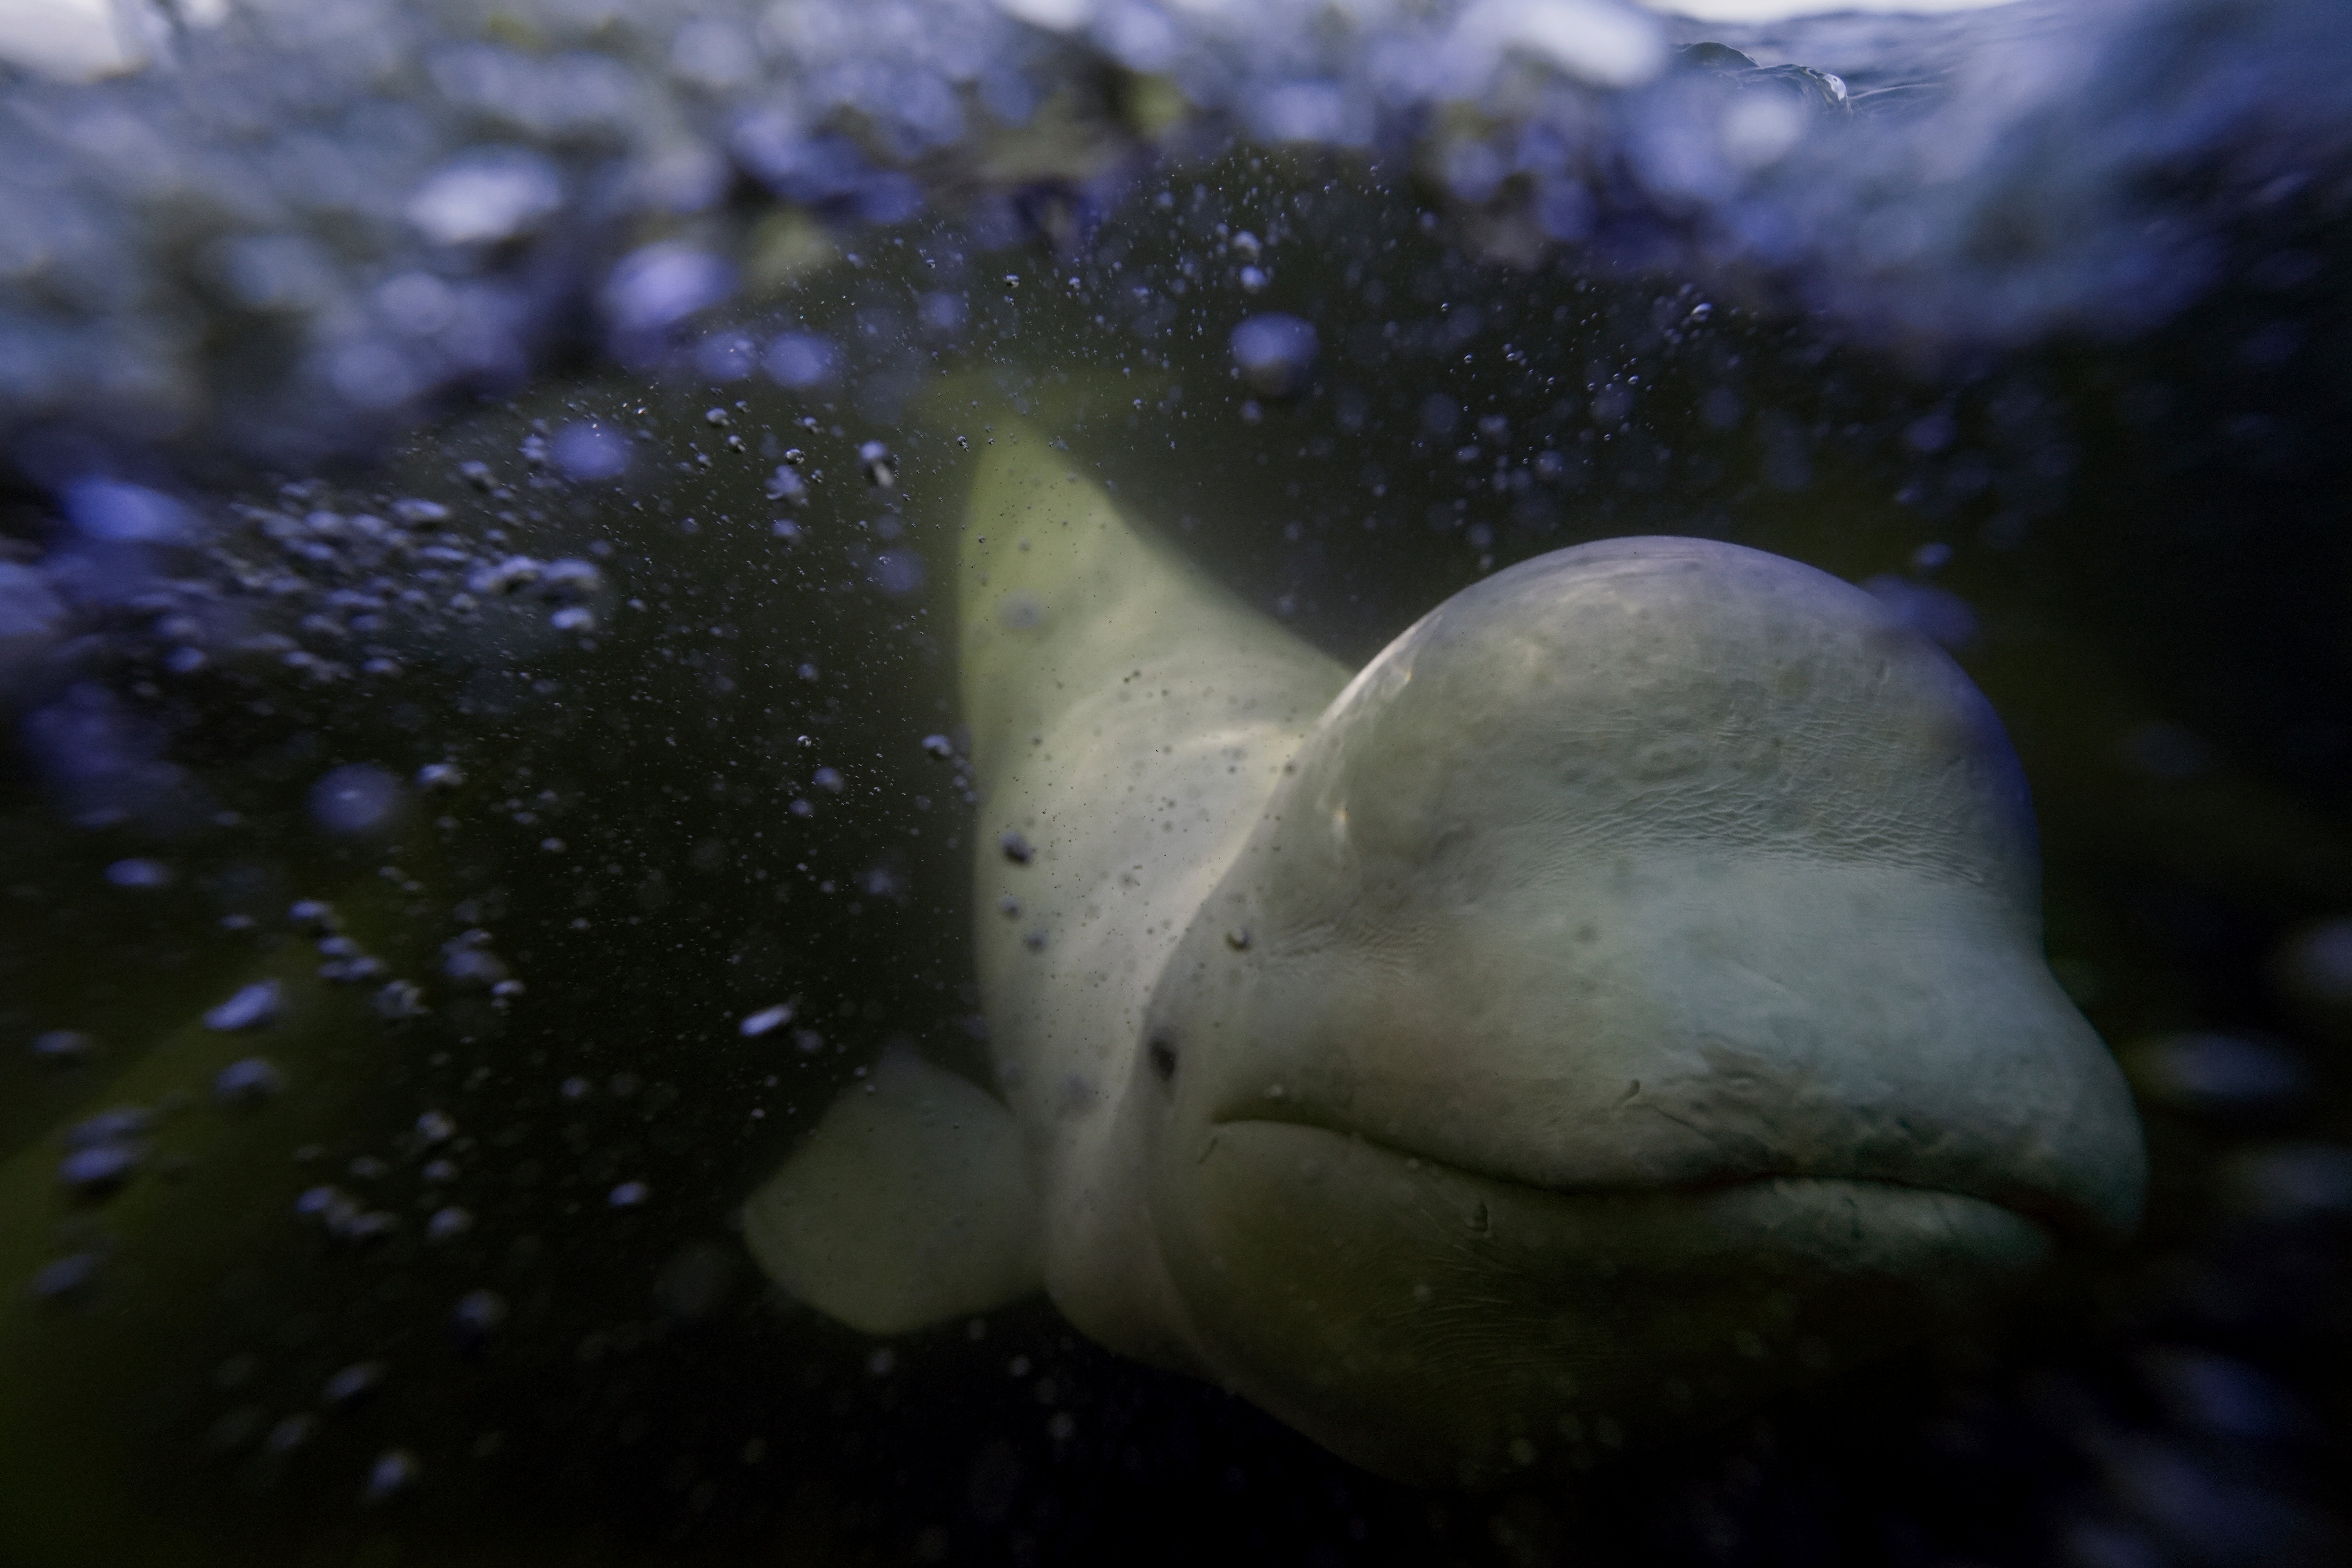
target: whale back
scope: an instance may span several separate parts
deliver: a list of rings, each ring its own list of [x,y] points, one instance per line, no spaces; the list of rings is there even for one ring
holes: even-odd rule
[[[1002,420],[986,437],[960,524],[958,606],[962,700],[979,793],[974,854],[975,957],[1001,1102],[944,1069],[911,1058],[893,1062],[883,1080],[845,1095],[795,1156],[747,1205],[747,1233],[769,1275],[843,1321],[880,1333],[985,1308],[1044,1288],[1094,1338],[1144,1359],[1198,1369],[1171,1313],[1142,1194],[1139,1142],[1119,1114],[1141,1041],[1141,1015],[1170,952],[1227,867],[1309,727],[1346,681],[1346,669],[1234,598],[1134,521],[1055,444],[1019,421]]]
[[[1036,431],[1012,426],[978,468],[962,524],[959,595],[964,699],[982,800],[975,859],[975,954],[1002,1090],[1028,1135],[1043,1194],[1041,1251],[1046,1289],[1072,1321],[1113,1347],[1166,1364],[1193,1364],[1170,1317],[1141,1185],[1140,1142],[1121,1114],[1141,1043],[1143,1013],[1171,949],[1227,868],[1306,734],[1346,680],[1346,669],[1235,598],[1150,533]]]

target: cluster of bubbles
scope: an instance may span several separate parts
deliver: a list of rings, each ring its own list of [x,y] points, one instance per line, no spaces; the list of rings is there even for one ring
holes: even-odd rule
[[[2326,0],[2011,5],[1976,19],[1842,18],[1766,31],[1703,30],[1610,0],[1478,0],[1466,4],[1082,0],[646,0],[416,5],[251,3],[168,37],[147,70],[91,85],[17,83],[0,119],[0,440],[35,482],[59,488],[153,447],[298,461],[362,447],[467,390],[513,385],[583,339],[634,365],[664,362],[685,327],[722,303],[772,296],[803,265],[814,237],[951,208],[986,230],[1076,238],[1152,157],[1185,157],[1234,137],[1383,163],[1433,187],[1486,252],[1527,262],[1567,247],[1584,264],[1727,266],[1909,342],[2012,342],[2062,325],[2137,327],[2195,295],[2227,260],[2213,220],[2249,206],[2341,203],[2352,128],[2342,72],[2352,21]],[[844,345],[796,330],[761,342],[724,335],[695,345],[704,374],[742,361],[798,389],[835,374]],[[557,460],[587,476],[618,459],[609,434],[583,428],[555,440]],[[112,527],[171,526],[114,505]]]
[[[33,1270],[28,1293],[54,1311],[90,1309],[121,1297],[127,1268],[100,1219],[138,1180],[182,1181],[217,1154],[217,1126],[249,1122],[266,1142],[272,1123],[262,1115],[286,1098],[299,1076],[271,1055],[239,1056],[209,1074],[209,1095],[184,1082],[143,1103],[118,1103],[72,1122],[58,1134],[55,1180],[68,1207],[58,1231],[79,1244]],[[469,1172],[459,1163],[482,1147],[446,1109],[428,1105],[384,1152],[353,1155],[338,1181],[312,1181],[290,1200],[290,1218],[341,1257],[378,1255],[408,1227],[390,1186],[410,1176],[424,1218],[415,1227],[425,1246],[444,1249],[475,1229],[474,1213],[455,1199]],[[395,1373],[386,1360],[369,1358],[341,1366],[299,1406],[272,1421],[263,1406],[244,1398],[214,1420],[203,1441],[208,1456],[246,1456],[252,1476],[272,1476],[325,1438],[330,1423],[375,1405]],[[315,951],[320,982],[368,987],[387,1041],[414,1040],[402,1027],[430,1014],[421,984],[383,978],[388,965],[353,936],[343,914],[326,900],[302,898],[268,924],[236,916],[225,924],[263,937],[265,952],[295,939]],[[247,983],[201,1012],[192,1026],[204,1034],[276,1043],[289,1059],[304,1059],[316,1078],[318,1004],[302,979],[273,976]],[[485,930],[471,927],[442,944],[436,1001],[478,992],[499,1006],[523,991]],[[478,1286],[461,1294],[446,1313],[451,1346],[468,1358],[485,1354],[511,1312],[500,1292]],[[423,1477],[424,1464],[411,1447],[385,1447],[366,1465],[353,1497],[362,1507],[404,1497]],[[52,1071],[70,1075],[108,1054],[102,1041],[85,1031],[49,1028],[32,1038],[29,1053]],[[358,772],[373,775],[358,793],[401,789],[382,769],[349,767],[329,773],[313,794],[338,795]],[[254,1379],[258,1358],[241,1352],[225,1364],[215,1383],[223,1393],[236,1395]],[[637,1207],[650,1196],[648,1183],[634,1178],[613,1184],[605,1201],[614,1211]],[[436,763],[415,784],[421,792],[446,792],[464,782],[453,766]],[[291,1151],[296,1170],[327,1159],[326,1146],[310,1142]],[[109,878],[120,886],[152,889],[170,884],[171,877]],[[328,833],[353,830],[324,820]]]
[[[16,576],[21,614],[0,659],[0,687],[31,704],[21,731],[26,752],[74,820],[91,826],[187,814],[193,797],[184,771],[163,760],[163,731],[100,681],[69,678],[102,640],[108,660],[126,660],[176,690],[278,671],[313,689],[383,689],[423,649],[467,630],[517,650],[559,639],[593,647],[600,608],[611,599],[601,566],[586,556],[536,557],[513,551],[498,513],[515,494],[478,462],[467,478],[486,516],[464,516],[444,502],[386,495],[339,510],[318,483],[286,483],[270,501],[237,501],[210,519],[158,490],[118,481],[89,481],[71,492],[72,526],[38,563],[0,566]],[[331,834],[360,837],[386,827],[403,805],[402,783],[373,763],[351,763],[318,776],[307,798],[310,816]],[[526,473],[552,465],[547,438],[534,432],[522,444]],[[121,886],[154,875],[141,863],[124,860],[109,875]],[[450,786],[456,775],[438,772],[417,781],[429,793]]]

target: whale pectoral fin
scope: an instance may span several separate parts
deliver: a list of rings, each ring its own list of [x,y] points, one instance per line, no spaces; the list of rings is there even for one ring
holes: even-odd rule
[[[894,1053],[834,1103],[809,1141],[746,1202],[746,1242],[763,1270],[793,1295],[853,1328],[873,1334],[896,1333],[1005,1304],[1042,1289],[1037,1189],[1019,1128],[1006,1107],[967,1080],[905,1053]]]

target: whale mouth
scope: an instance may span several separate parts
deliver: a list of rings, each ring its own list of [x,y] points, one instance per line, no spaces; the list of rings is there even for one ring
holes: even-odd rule
[[[1360,1134],[1290,1119],[1245,1117],[1207,1124],[1154,1201],[1160,1240],[1206,1360],[1257,1402],[1364,1467],[1404,1480],[1471,1480],[1511,1474],[1512,1454],[1572,1454],[1578,1433],[1622,1428],[1628,1442],[1649,1443],[1717,1424],[1778,1393],[1885,1353],[2013,1293],[2050,1255],[2053,1235],[2044,1223],[1982,1196],[1866,1177],[1759,1174],[1710,1184],[1556,1191],[1378,1144]]]
[[[1612,1205],[1651,1205],[1681,1200],[1696,1211],[1710,1209],[1760,1227],[1766,1246],[1784,1217],[1843,1208],[1861,1226],[1868,1215],[2001,1234],[1996,1252],[2031,1251],[2038,1258],[2061,1237],[2072,1237],[2082,1228],[2077,1216],[2060,1205],[2024,1205],[1994,1194],[1939,1183],[1906,1181],[1882,1173],[1814,1169],[1744,1171],[1710,1177],[1552,1185],[1412,1150],[1367,1135],[1359,1129],[1299,1116],[1255,1114],[1213,1121],[1207,1130],[1213,1143],[1220,1134],[1247,1136],[1252,1129],[1282,1130],[1281,1137],[1306,1134],[1296,1153],[1301,1181],[1319,1180],[1323,1163],[1342,1148],[1391,1163],[1405,1175],[1465,1185],[1486,1193],[1486,1224],[1480,1226],[1475,1207],[1465,1219],[1471,1231],[1493,1229],[1498,1196],[1506,1207],[1569,1220]]]
[[[1834,1184],[1855,1194],[1927,1194],[1970,1202],[2032,1225],[2052,1240],[2087,1246],[2111,1244],[2123,1235],[2111,1218],[2070,1194],[2022,1179],[2004,1180],[1999,1166],[1990,1161],[1964,1164],[1947,1156],[1935,1163],[1944,1168],[1909,1175],[1881,1159],[1847,1166],[1835,1163],[1743,1163],[1657,1176],[1631,1172],[1623,1177],[1551,1182],[1464,1159],[1457,1153],[1433,1154],[1369,1132],[1311,1100],[1293,1099],[1279,1106],[1254,1107],[1208,1121],[1208,1131],[1256,1125],[1311,1130],[1402,1162],[1408,1168],[1440,1170],[1529,1195],[1584,1200],[1769,1189],[1778,1183]]]

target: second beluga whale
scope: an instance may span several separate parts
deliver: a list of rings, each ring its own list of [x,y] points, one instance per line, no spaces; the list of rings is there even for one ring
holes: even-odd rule
[[[1914,1337],[1940,1311],[2023,1278],[2057,1241],[2113,1239],[2137,1223],[2146,1157],[2122,1076],[2042,960],[2035,833],[2021,769],[1989,705],[1949,658],[1861,590],[1777,556],[1693,538],[1621,539],[1560,551],[1500,572],[1440,605],[1355,675],[1231,596],[1130,519],[1057,447],[1016,426],[983,453],[961,524],[961,686],[982,797],[975,878],[977,961],[998,1093],[906,1054],[886,1057],[745,1206],[746,1239],[772,1278],[853,1328],[895,1333],[1045,1291],[1076,1326],[1120,1352],[1220,1381],[1356,1463],[1408,1480],[1479,1482],[1696,1425]]]

